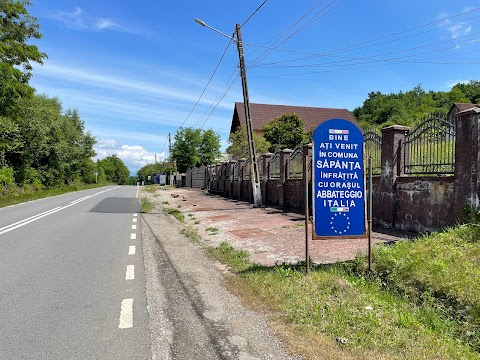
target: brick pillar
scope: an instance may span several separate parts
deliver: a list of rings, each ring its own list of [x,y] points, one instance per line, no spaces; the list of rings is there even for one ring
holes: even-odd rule
[[[246,159],[242,158],[243,159],[239,159],[237,163],[238,173],[238,186],[237,199],[241,200],[242,198],[242,189],[243,181],[244,165],[246,161]]]
[[[234,198],[233,193],[234,172],[235,168],[236,160],[232,160],[228,163],[229,169],[229,180],[228,185],[227,185],[230,190],[229,191],[229,196],[230,198]]]
[[[294,150],[288,149],[284,149],[280,151],[280,181],[282,189],[281,194],[281,196],[279,200],[279,204],[280,206],[284,206],[285,193],[285,187],[284,185],[289,176],[289,162],[290,156],[293,151]]]
[[[313,149],[313,145],[314,144],[310,143],[303,146],[303,149],[304,161],[307,161],[307,166],[306,168],[307,172],[303,172],[302,183],[302,187],[304,195],[305,193],[305,177],[308,177],[309,180],[308,185],[309,188],[307,200],[305,198],[302,204],[303,209],[305,205],[305,201],[308,201],[309,205],[309,212],[310,216],[313,212],[312,211],[312,185],[311,178],[312,180],[311,174],[313,170],[311,167],[309,170],[309,162],[311,165]],[[305,155],[307,155],[307,157],[305,160]]]
[[[395,228],[396,204],[396,177],[404,175],[404,146],[405,138],[411,129],[405,126],[395,125],[382,129],[381,164],[380,190],[378,195],[374,199],[372,209],[374,213],[375,220],[381,223],[383,227]]]
[[[269,202],[269,200],[267,188],[267,181],[269,180],[270,176],[270,169],[269,164],[273,155],[272,153],[267,153],[263,155],[262,154],[263,163],[263,167],[262,171],[263,175],[263,179],[261,181],[261,188],[263,204],[265,204]]]
[[[480,114],[473,109],[458,113],[455,117],[456,125],[455,160],[454,201],[453,213],[456,220],[461,220],[463,217],[463,207],[478,208],[480,205],[480,183],[479,179],[480,171]]]

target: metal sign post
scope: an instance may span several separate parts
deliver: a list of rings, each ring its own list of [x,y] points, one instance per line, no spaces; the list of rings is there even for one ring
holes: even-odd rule
[[[346,238],[353,238],[366,237],[365,175],[364,166],[364,140],[362,132],[356,123],[343,119],[332,119],[324,122],[318,126],[313,135],[313,216],[314,222],[313,239]]]
[[[371,239],[372,225],[372,195],[373,191],[372,186],[373,182],[372,181],[372,173],[373,169],[372,164],[372,157],[369,157],[368,160],[368,270],[371,271],[372,267],[372,243]]]
[[[304,149],[303,170],[304,182],[304,186],[305,192],[304,196],[305,202],[305,243],[305,259],[306,273],[308,274],[310,269],[309,268],[310,257],[309,254],[309,236],[308,232],[309,220],[309,177],[308,169],[309,171],[309,164],[311,161],[311,159],[305,146]]]

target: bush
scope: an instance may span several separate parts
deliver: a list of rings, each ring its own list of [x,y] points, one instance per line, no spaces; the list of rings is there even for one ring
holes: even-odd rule
[[[0,168],[0,192],[3,194],[7,194],[11,192],[14,186],[14,173],[12,168],[4,166]]]

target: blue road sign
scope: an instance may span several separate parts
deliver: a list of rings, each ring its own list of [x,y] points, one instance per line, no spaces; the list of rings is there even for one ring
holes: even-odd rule
[[[352,122],[342,119],[332,119],[324,122],[318,126],[313,135],[313,203],[314,229],[317,237],[339,237],[364,236],[366,232],[365,189],[365,182],[363,152],[364,139],[361,130]]]

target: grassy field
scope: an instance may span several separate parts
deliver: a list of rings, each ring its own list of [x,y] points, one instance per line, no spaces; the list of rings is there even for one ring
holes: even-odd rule
[[[105,186],[111,184],[90,184],[88,185],[74,185],[66,186],[59,188],[44,190],[33,191],[26,193],[18,193],[6,195],[0,197],[0,207],[3,207],[17,204],[49,197],[59,195],[70,192],[90,189]]]
[[[246,252],[236,250],[226,243],[208,250],[210,254],[231,267],[233,275],[228,278],[229,288],[253,308],[265,310],[278,334],[286,343],[292,353],[301,354],[307,359],[480,359],[480,256],[480,225],[469,224],[437,234],[374,249],[373,269],[370,273],[366,267],[366,259],[359,257],[351,262],[311,267],[311,274],[305,275],[304,264],[266,267],[250,263]]]

